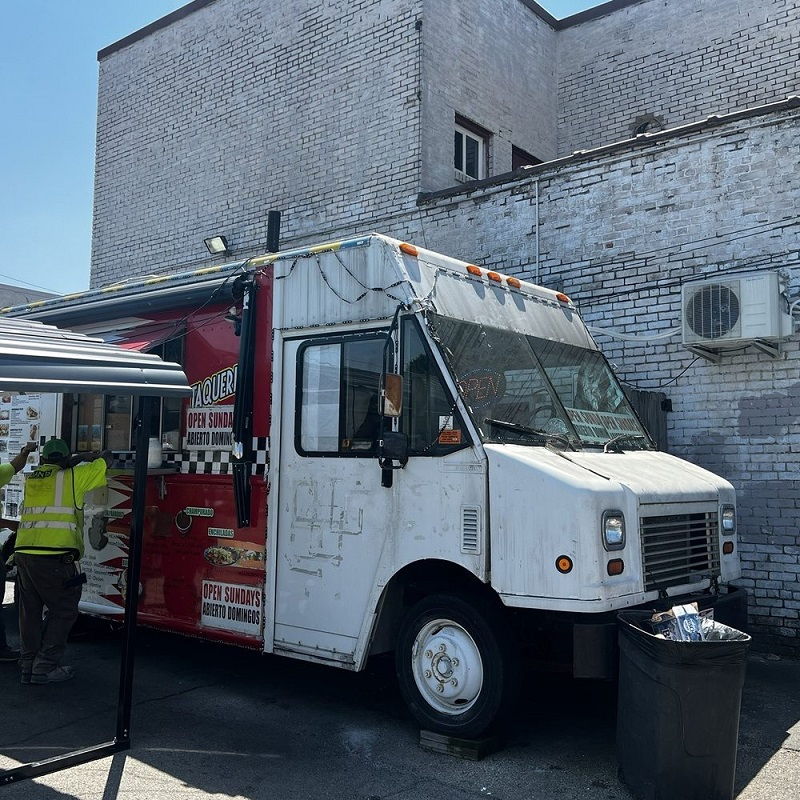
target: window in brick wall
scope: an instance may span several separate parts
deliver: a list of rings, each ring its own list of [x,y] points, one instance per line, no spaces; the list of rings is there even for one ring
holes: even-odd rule
[[[631,124],[630,127],[631,133],[635,136],[641,135],[647,133],[652,133],[664,130],[665,126],[664,120],[660,117],[651,113],[639,115]]]
[[[487,177],[488,171],[488,162],[489,142],[491,134],[486,130],[456,114],[455,122],[454,143],[454,157],[455,179],[460,182],[478,180]]]
[[[525,166],[535,165],[543,163],[541,159],[536,158],[526,151],[521,148],[512,145],[512,170],[515,170]]]

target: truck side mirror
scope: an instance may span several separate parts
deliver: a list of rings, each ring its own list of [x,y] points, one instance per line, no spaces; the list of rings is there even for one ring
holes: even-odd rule
[[[400,416],[402,411],[403,383],[403,377],[398,374],[388,373],[384,375],[382,395],[382,412],[383,416],[396,418]]]

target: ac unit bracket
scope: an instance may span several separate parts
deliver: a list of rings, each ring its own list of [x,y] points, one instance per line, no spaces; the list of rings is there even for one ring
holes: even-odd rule
[[[780,342],[772,342],[765,340],[752,340],[743,344],[743,347],[752,346],[759,350],[759,351],[773,359],[781,359],[785,355]],[[722,348],[717,350],[694,344],[685,345],[687,350],[715,364],[720,362],[723,355],[727,352],[737,352],[740,348],[728,350]]]

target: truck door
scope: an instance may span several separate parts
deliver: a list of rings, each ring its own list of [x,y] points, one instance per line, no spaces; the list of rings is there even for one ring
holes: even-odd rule
[[[378,389],[386,334],[385,330],[283,341],[282,357],[281,434],[279,461],[274,648],[349,663],[353,660],[389,525],[392,493],[380,488],[381,473],[376,464],[379,423]]]

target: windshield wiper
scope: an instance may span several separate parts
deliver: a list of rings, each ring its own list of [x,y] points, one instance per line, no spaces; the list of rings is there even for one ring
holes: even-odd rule
[[[564,436],[529,427],[512,422],[490,418],[485,418],[483,421],[493,426],[497,427],[521,434],[536,436],[548,442],[559,442],[571,450],[576,450],[572,442]]]
[[[627,440],[646,440],[648,438],[641,434],[625,433],[613,437],[606,442],[603,449],[603,453],[616,452],[620,453],[624,452],[618,444],[619,442]]]

